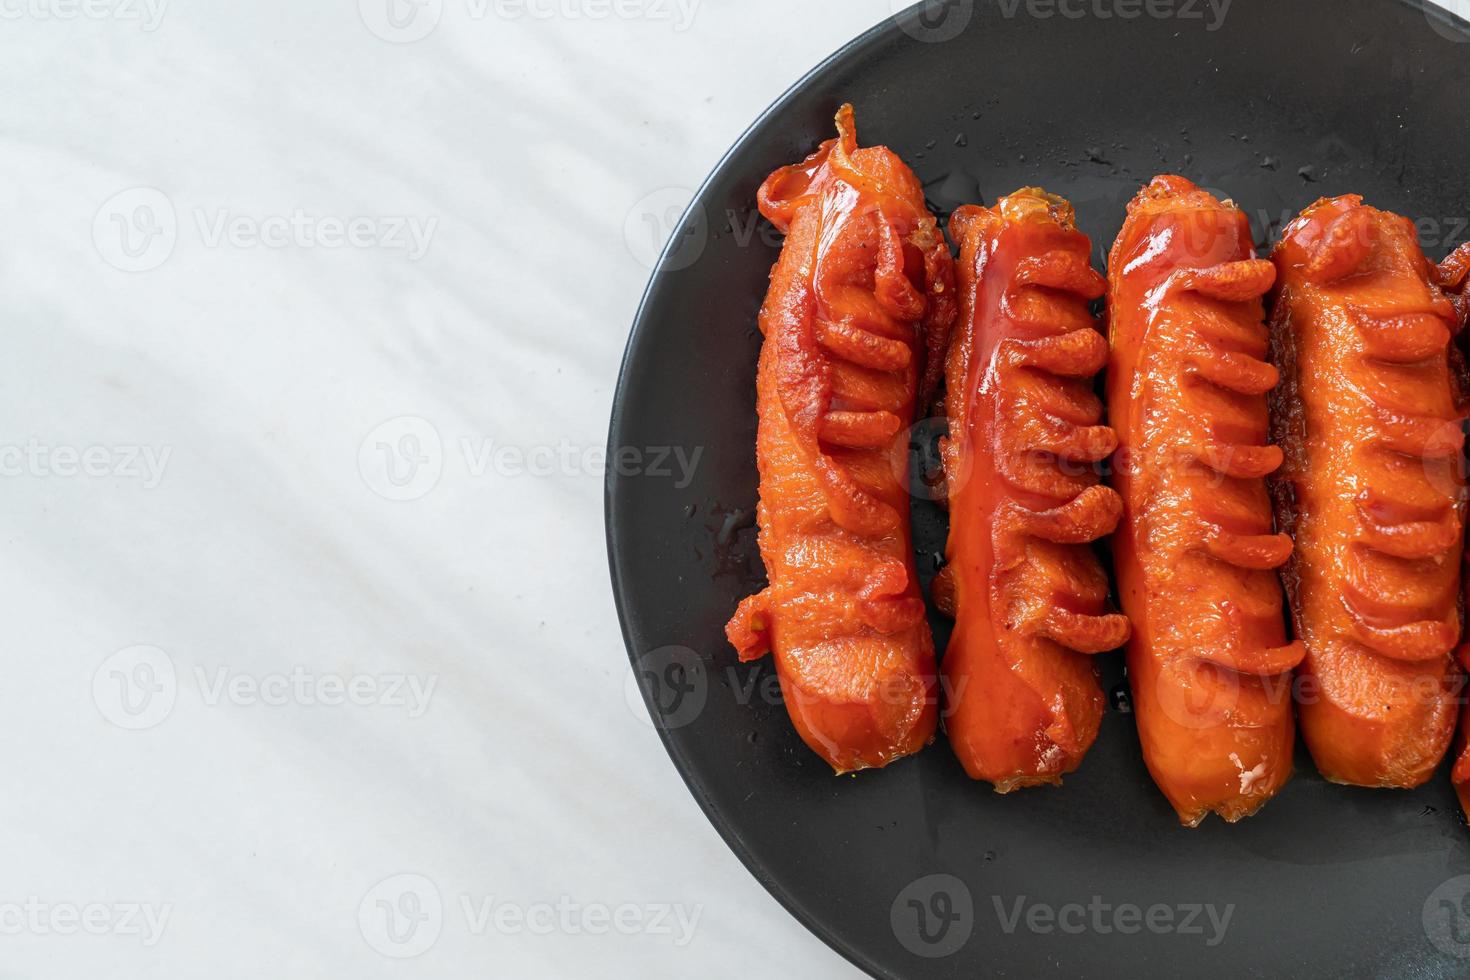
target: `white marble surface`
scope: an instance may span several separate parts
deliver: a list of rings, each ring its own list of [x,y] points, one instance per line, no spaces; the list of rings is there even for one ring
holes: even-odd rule
[[[853,977],[857,972],[792,921],[743,869],[697,810],[647,723],[624,700],[627,667],[610,598],[603,544],[600,459],[617,365],[648,268],[626,238],[653,194],[695,186],[742,128],[807,67],[894,9],[889,0],[499,0],[254,0],[0,0],[0,142],[5,356],[0,361],[0,521],[7,671],[0,681],[5,793],[0,798],[0,977],[541,977],[748,976]]]
[[[0,799],[0,977],[445,977],[852,976],[856,972],[789,918],[736,861],[697,809],[648,724],[625,704],[626,662],[610,596],[604,549],[600,460],[618,362],[648,270],[625,242],[625,218],[650,191],[695,186],[746,124],[809,66],[892,10],[887,0],[703,0],[693,20],[597,15],[597,2],[505,7],[471,0],[434,0],[407,29],[439,22],[417,43],[385,42],[387,1],[3,0],[0,4],[0,140],[5,357],[0,358],[0,526],[8,557],[0,566],[8,654],[0,691],[4,792]],[[419,931],[388,932],[381,900],[425,884],[405,873],[431,882]],[[428,463],[403,487],[388,483],[380,441],[397,450],[416,434]]]

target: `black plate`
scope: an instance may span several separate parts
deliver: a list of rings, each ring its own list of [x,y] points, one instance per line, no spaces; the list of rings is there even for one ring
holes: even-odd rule
[[[764,583],[753,531],[756,315],[777,246],[751,219],[755,188],[774,167],[798,160],[831,134],[834,109],[852,100],[862,142],[892,146],[916,169],[940,212],[1037,182],[1072,199],[1099,255],[1120,229],[1125,201],[1156,172],[1180,172],[1236,199],[1253,217],[1262,245],[1299,209],[1323,195],[1360,191],[1374,204],[1420,218],[1427,249],[1436,258],[1470,234],[1470,29],[1418,4],[1391,0],[1234,0],[1221,21],[1207,0],[967,0],[913,9],[856,40],[794,87],[741,138],[699,193],[652,280],[631,337],[613,410],[606,506],[613,584],[634,669],[674,762],[713,823],[760,881],[811,930],[877,977],[1073,976],[1131,978],[1187,970],[1213,977],[1470,976],[1470,840],[1444,773],[1415,793],[1352,790],[1326,784],[1300,752],[1296,778],[1258,815],[1232,827],[1213,818],[1198,830],[1183,830],[1144,770],[1132,718],[1116,700],[1091,755],[1064,788],[998,796],[967,780],[944,741],[886,770],[839,779],[794,736],[766,665],[739,666],[721,631],[738,600]],[[922,500],[914,506],[921,569],[927,579],[943,546],[943,517]],[[658,465],[663,446],[698,455],[691,482],[676,463]],[[1118,657],[1108,657],[1108,684],[1121,681]]]

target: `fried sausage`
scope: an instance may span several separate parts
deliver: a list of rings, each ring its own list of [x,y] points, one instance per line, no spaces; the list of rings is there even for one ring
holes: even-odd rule
[[[880,766],[917,751],[933,738],[938,712],[934,645],[914,567],[909,514],[907,437],[921,393],[937,381],[945,339],[956,314],[952,258],[916,177],[895,154],[883,147],[858,148],[851,105],[837,114],[838,135],[802,163],[777,170],[759,190],[759,209],[786,237],[759,319],[764,338],[758,371],[759,544],[770,582],[766,589],[742,602],[726,630],[743,661],[774,651],[785,704],[801,737],[839,773]]]
[[[1470,242],[1462,245],[1435,270],[1436,283],[1447,293],[1455,309],[1460,345],[1451,349],[1452,363],[1460,374],[1462,390],[1470,389],[1465,373],[1464,343],[1466,339],[1465,327],[1470,318]],[[1457,692],[1458,698],[1465,706],[1454,744],[1454,762],[1452,780],[1466,818],[1470,820],[1470,700],[1464,680],[1463,671],[1470,671],[1470,643],[1462,643],[1456,652],[1456,658],[1462,670],[1461,684]],[[1462,580],[1465,590],[1465,601],[1470,604],[1470,559],[1462,568]]]
[[[1110,255],[1108,407],[1119,441],[1113,476],[1123,502],[1123,518],[1112,542],[1121,603],[1133,627],[1126,660],[1144,758],[1153,777],[1186,826],[1195,826],[1212,811],[1232,822],[1257,811],[1291,776],[1294,738],[1290,672],[1302,658],[1302,644],[1286,640],[1281,583],[1275,570],[1290,557],[1291,540],[1274,532],[1265,477],[1281,464],[1281,449],[1267,444],[1267,393],[1278,381],[1278,371],[1268,363],[1262,299],[1275,281],[1272,263],[1256,258],[1246,215],[1181,177],[1163,175],[1139,192]]]
[[[1460,589],[1466,493],[1459,460],[1463,442],[1462,394],[1450,361],[1451,339],[1459,324],[1453,304],[1438,287],[1410,220],[1366,206],[1358,195],[1318,201],[1289,226],[1273,255],[1278,277],[1271,323],[1272,344],[1284,379],[1274,398],[1273,429],[1286,461],[1272,482],[1279,526],[1295,541],[1295,553],[1283,572],[1296,634],[1307,650],[1297,681],[1301,733],[1321,774],[1331,781],[1369,787],[1408,788],[1427,782],[1448,748],[1454,725],[1458,670],[1452,654],[1461,637]]]
[[[1116,449],[1116,436],[1100,419],[1103,405],[1093,391],[1093,378],[1107,362],[1108,347],[1088,307],[1106,291],[1106,282],[1090,265],[1091,243],[1075,226],[1073,209],[1066,200],[1029,187],[1000,200],[993,208],[963,207],[951,217],[950,231],[961,244],[958,278],[962,329],[953,337],[945,366],[949,435],[941,442],[951,519],[946,565],[936,592],[955,614],[955,629],[943,660],[946,734],[970,777],[992,782],[998,792],[1051,782],[1076,769],[1098,733],[1105,702],[1090,654],[1119,648],[1128,637],[1128,620],[1107,610],[1108,577],[1090,543],[1113,531],[1122,511],[1118,494],[1101,484],[1096,465]]]

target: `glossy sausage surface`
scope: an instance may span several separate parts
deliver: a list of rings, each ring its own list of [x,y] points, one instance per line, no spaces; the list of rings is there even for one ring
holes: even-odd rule
[[[1253,813],[1278,791],[1291,774],[1294,739],[1290,672],[1302,658],[1302,646],[1286,639],[1281,585],[1276,570],[1291,554],[1290,538],[1274,533],[1265,477],[1281,463],[1281,450],[1267,444],[1267,394],[1279,377],[1268,362],[1262,298],[1275,281],[1272,264],[1256,258],[1246,215],[1179,176],[1158,177],[1135,198],[1109,261],[1108,412],[1120,443],[1113,471],[1125,512],[1112,544],[1121,602],[1134,628],[1126,657],[1139,734],[1147,767],[1185,825],[1195,826],[1213,811],[1230,822]]]
[[[1462,245],[1435,270],[1436,283],[1446,292],[1456,310],[1459,344],[1451,350],[1452,364],[1461,374],[1463,390],[1470,390],[1470,379],[1465,376],[1466,323],[1470,321],[1470,242]],[[1458,732],[1454,741],[1452,779],[1465,816],[1470,821],[1470,691],[1462,680],[1458,693],[1458,701],[1464,705]],[[1470,642],[1463,642],[1456,652],[1456,659],[1462,671],[1470,671]],[[1467,561],[1462,567],[1462,581],[1465,592],[1466,609],[1470,609],[1470,551],[1467,551]]]
[[[907,435],[921,392],[939,376],[941,351],[955,314],[952,257],[913,173],[886,147],[858,148],[851,106],[837,114],[838,136],[803,162],[774,172],[759,191],[760,210],[787,236],[759,320],[764,339],[758,370],[759,542],[770,586],[742,602],[726,630],[743,661],[774,651],[785,704],[801,738],[839,772],[878,767],[920,749],[933,738],[938,712],[934,646],[914,568],[910,536]]]
[[[1293,537],[1296,551],[1283,572],[1295,628],[1307,651],[1297,683],[1301,733],[1321,774],[1331,781],[1370,787],[1410,788],[1428,780],[1448,748],[1454,725],[1458,669],[1452,655],[1461,635],[1460,589],[1466,493],[1461,470],[1463,395],[1451,364],[1451,339],[1459,324],[1454,306],[1433,281],[1435,275],[1408,220],[1364,205],[1358,196],[1318,201],[1289,226],[1273,256],[1278,275],[1271,325],[1273,348],[1284,379],[1274,398],[1273,429],[1286,461],[1272,482],[1279,526]]]
[[[1107,288],[1090,264],[1091,242],[1076,229],[1071,204],[1030,187],[1004,198],[991,208],[965,207],[953,214],[949,230],[962,245],[958,271],[961,317],[946,360],[948,435],[942,443],[950,514],[947,565],[935,593],[956,617],[955,629],[943,660],[946,734],[970,777],[992,782],[998,792],[1060,780],[1077,767],[1097,736],[1105,704],[1090,654],[1119,648],[1128,636],[1128,620],[1107,610],[1108,579],[1090,543],[1112,531],[1122,511],[1117,492],[1101,485],[1096,466],[1117,448],[1113,431],[1099,422],[1103,406],[1093,391],[1093,377],[1107,363],[1108,347],[1088,308]]]

